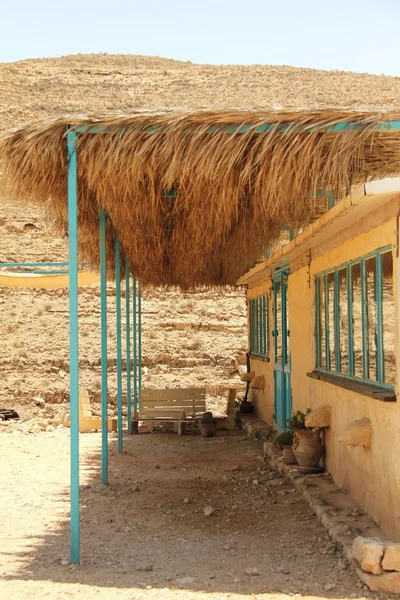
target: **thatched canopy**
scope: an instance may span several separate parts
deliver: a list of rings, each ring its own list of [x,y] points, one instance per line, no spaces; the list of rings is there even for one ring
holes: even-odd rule
[[[338,199],[360,182],[400,174],[400,131],[377,131],[376,124],[383,121],[400,119],[400,112],[354,112],[334,109],[321,111],[225,110],[221,111],[175,110],[99,116],[69,116],[33,124],[5,135],[0,141],[0,165],[6,184],[13,195],[45,205],[55,213],[60,229],[67,230],[67,169],[66,128],[93,123],[102,133],[78,133],[79,210],[79,240],[81,257],[97,269],[99,258],[99,210],[104,207],[108,215],[108,258],[112,266],[115,234],[119,235],[123,256],[129,259],[132,271],[143,284],[192,286],[234,284],[237,279],[265,250],[277,237],[283,226],[298,227],[309,223],[318,210],[319,190],[332,190]],[[332,132],[323,128],[344,121],[351,121],[359,125],[351,131]],[[260,134],[256,129],[266,123],[277,125]]]

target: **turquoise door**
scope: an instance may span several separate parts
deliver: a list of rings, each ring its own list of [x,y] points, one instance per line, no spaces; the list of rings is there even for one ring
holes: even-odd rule
[[[289,273],[289,268],[279,270],[274,276],[273,283],[274,302],[273,306],[274,316],[274,328],[273,332],[274,340],[274,385],[275,407],[275,420],[277,429],[281,431],[284,427],[286,423],[286,419],[292,415],[291,389],[290,378],[290,358],[289,327],[289,319],[287,293],[287,281]]]

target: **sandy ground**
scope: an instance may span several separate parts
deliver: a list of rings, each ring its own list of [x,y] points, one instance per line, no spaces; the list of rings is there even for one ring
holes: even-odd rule
[[[123,454],[117,455],[115,438],[110,439],[110,486],[102,486],[100,480],[100,434],[81,435],[81,468],[82,566],[69,566],[68,492],[69,462],[68,430],[24,435],[3,424],[0,442],[2,482],[1,509],[0,598],[65,600],[70,598],[167,599],[284,599],[290,596],[305,598],[352,598],[375,597],[367,591],[341,557],[307,505],[288,481],[268,469],[258,443],[245,439],[240,432],[222,433],[207,441],[195,434],[179,437],[173,434],[157,433],[125,437]],[[204,513],[205,507],[212,507],[214,513],[207,518]]]

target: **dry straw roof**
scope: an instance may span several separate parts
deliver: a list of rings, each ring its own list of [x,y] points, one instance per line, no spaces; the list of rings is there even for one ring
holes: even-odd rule
[[[377,130],[376,124],[388,120],[400,120],[400,113],[336,110],[307,111],[239,110],[213,111],[172,110],[160,112],[139,112],[130,115],[70,116],[36,123],[5,135],[0,141],[0,167],[6,177],[6,184],[14,196],[33,200],[52,209],[61,229],[66,231],[67,186],[66,129],[84,124],[94,124],[106,133],[78,133],[79,209],[80,256],[96,268],[99,260],[99,209],[104,206],[108,215],[108,255],[111,267],[113,259],[114,236],[118,233],[123,256],[129,259],[132,271],[143,284],[192,286],[234,284],[237,279],[265,250],[277,237],[283,226],[297,227],[308,223],[318,209],[318,190],[332,190],[337,198],[348,192],[352,185],[365,181],[400,174],[400,132]],[[349,120],[359,125],[351,131],[333,132],[323,128]],[[266,123],[277,125],[260,134],[257,129]]]

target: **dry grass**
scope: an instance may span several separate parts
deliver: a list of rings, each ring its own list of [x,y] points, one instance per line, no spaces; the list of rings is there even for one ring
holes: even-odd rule
[[[99,118],[67,117],[31,125],[5,136],[0,143],[0,165],[11,193],[47,205],[55,213],[60,232],[66,231],[67,188],[66,127],[92,123],[109,129],[107,134],[80,134],[78,147],[80,255],[96,269],[99,261],[98,217],[102,206],[109,216],[107,234],[110,272],[114,261],[114,237],[118,232],[123,256],[129,259],[132,271],[143,284],[189,286],[234,284],[239,276],[277,239],[282,226],[299,227],[308,223],[320,209],[316,190],[332,190],[337,198],[348,192],[352,185],[371,179],[400,174],[400,139],[397,132],[378,132],[373,130],[374,124],[386,119],[399,119],[399,113],[390,112],[359,112],[332,109],[320,111],[268,111],[252,110],[142,112],[128,116],[114,115]],[[350,119],[360,125],[357,130],[338,133],[321,131],[325,126]],[[265,123],[273,123],[276,127],[268,133],[258,134],[255,129]],[[227,126],[249,125],[245,133],[229,133]],[[176,196],[170,199],[166,194],[171,189],[176,190]]]

